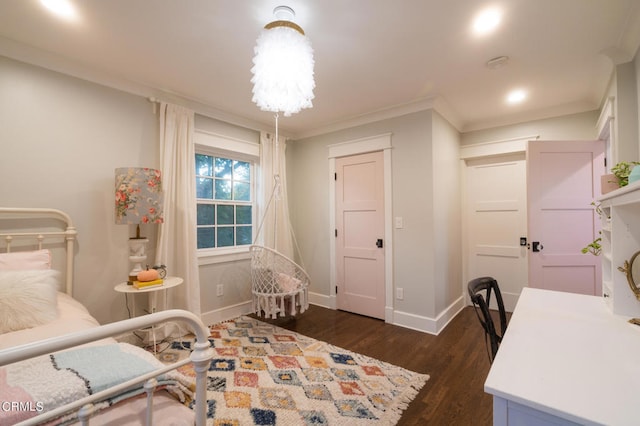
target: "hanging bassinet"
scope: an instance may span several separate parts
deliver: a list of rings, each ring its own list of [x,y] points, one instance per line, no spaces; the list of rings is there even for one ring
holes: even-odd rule
[[[272,249],[258,245],[252,245],[250,249],[251,257],[251,270],[253,305],[254,312],[260,316],[263,311],[266,317],[277,318],[278,312],[281,316],[294,315],[298,312],[303,313],[308,307],[308,288],[310,280],[304,269],[287,257]]]

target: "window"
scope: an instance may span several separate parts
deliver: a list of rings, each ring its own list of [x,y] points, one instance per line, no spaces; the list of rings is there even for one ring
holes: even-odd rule
[[[253,237],[253,162],[233,157],[229,154],[218,155],[197,150],[195,156],[195,164],[197,208],[197,246],[198,250],[213,249],[236,248],[251,245]]]

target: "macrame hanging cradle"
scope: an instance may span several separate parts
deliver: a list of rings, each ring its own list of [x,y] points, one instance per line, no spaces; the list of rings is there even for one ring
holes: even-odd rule
[[[263,213],[253,244],[250,248],[253,309],[258,316],[270,317],[275,320],[278,315],[283,316],[300,314],[308,310],[308,288],[311,281],[304,268],[288,257],[276,250],[277,246],[278,209],[276,205],[282,201],[280,196],[281,186],[280,175],[274,174],[272,191]],[[256,244],[270,209],[274,209],[273,220],[273,248],[262,245]],[[276,164],[275,170],[278,170],[278,155],[277,114],[276,123],[275,151],[274,160]],[[295,249],[300,252],[287,214],[286,219],[286,224],[289,228]]]

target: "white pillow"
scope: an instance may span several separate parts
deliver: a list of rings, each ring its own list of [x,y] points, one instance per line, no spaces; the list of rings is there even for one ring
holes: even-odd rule
[[[289,275],[283,273],[279,273],[277,278],[277,282],[283,292],[291,292],[300,288],[302,282],[298,279]]]
[[[45,249],[41,249],[41,250],[5,253],[0,253],[0,270],[36,270],[51,269],[51,254],[49,250]]]
[[[51,321],[57,318],[57,298],[59,275],[59,271],[47,269],[48,270],[30,270],[0,271],[0,333],[4,333],[34,327]]]

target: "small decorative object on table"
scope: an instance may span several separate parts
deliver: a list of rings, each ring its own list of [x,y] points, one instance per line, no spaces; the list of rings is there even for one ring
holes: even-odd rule
[[[165,278],[167,273],[167,269],[165,265],[156,265],[152,268],[157,270],[160,278]]]
[[[163,280],[156,269],[149,269],[147,265],[147,269],[140,271],[137,275],[137,280],[132,283],[135,288],[146,288],[152,286],[158,286],[163,285]]]

